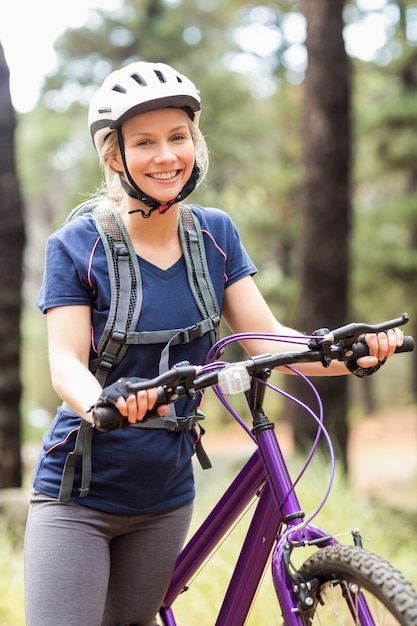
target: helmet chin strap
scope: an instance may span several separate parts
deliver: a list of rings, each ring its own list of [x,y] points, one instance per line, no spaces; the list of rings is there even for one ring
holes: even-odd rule
[[[171,206],[187,197],[193,191],[196,186],[200,171],[195,162],[191,175],[181,191],[176,197],[166,202],[161,202],[143,192],[135,182],[131,175],[126,162],[123,136],[122,134],[121,127],[117,127],[117,133],[119,146],[124,169],[128,182],[120,175],[121,186],[128,195],[145,205],[149,210],[147,211],[139,207],[130,211],[129,214],[140,212],[144,218],[149,218],[154,211],[158,211],[160,214],[164,214]]]

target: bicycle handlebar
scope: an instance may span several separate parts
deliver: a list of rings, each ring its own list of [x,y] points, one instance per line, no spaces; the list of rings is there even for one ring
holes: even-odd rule
[[[159,416],[156,407],[174,402],[183,397],[193,398],[200,391],[216,385],[226,394],[235,394],[249,389],[251,378],[258,376],[267,378],[273,368],[304,363],[321,362],[326,368],[332,360],[349,361],[368,355],[369,351],[364,339],[365,333],[379,333],[407,323],[409,318],[405,312],[401,317],[375,325],[352,323],[331,331],[327,329],[320,329],[310,337],[304,337],[308,342],[308,349],[304,351],[283,352],[254,356],[244,361],[227,363],[213,364],[205,366],[195,366],[187,362],[179,363],[164,373],[152,379],[131,383],[127,391],[132,394],[144,389],[157,388],[158,397],[153,409],[147,412],[143,419],[145,421]],[[127,419],[122,417],[114,405],[110,404],[93,408],[94,425],[100,431],[104,432],[129,426]],[[414,348],[413,336],[405,336],[403,344],[396,349],[396,353],[411,352]]]

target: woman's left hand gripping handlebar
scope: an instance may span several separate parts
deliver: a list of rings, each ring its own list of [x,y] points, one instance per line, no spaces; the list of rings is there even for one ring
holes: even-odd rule
[[[142,379],[134,378],[122,378],[114,383],[104,388],[93,409],[105,406],[114,405],[117,409],[122,417],[127,419],[130,424],[134,424],[138,421],[142,421],[147,412],[153,409],[158,399],[157,388],[143,389],[137,390],[131,388]],[[163,416],[167,414],[169,410],[168,405],[160,405],[156,410],[159,416]]]

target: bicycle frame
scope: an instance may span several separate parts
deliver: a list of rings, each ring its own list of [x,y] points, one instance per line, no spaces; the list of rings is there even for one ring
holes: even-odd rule
[[[281,532],[283,523],[287,524],[289,528],[296,528],[303,520],[304,515],[301,509],[278,442],[272,424],[262,412],[264,387],[262,383],[253,379],[249,402],[254,418],[254,431],[258,448],[236,477],[207,518],[184,548],[178,559],[171,583],[160,611],[163,626],[177,626],[173,613],[172,606],[179,594],[187,589],[187,584],[224,536],[255,495],[259,499],[221,607],[214,626],[244,626],[270,556],[273,549],[272,570],[274,583],[284,622],[288,626],[300,626],[302,621],[297,611],[298,602],[293,589],[294,583],[285,567],[283,553],[287,539]],[[338,543],[327,533],[307,523],[300,532],[300,540],[319,540],[321,546]]]

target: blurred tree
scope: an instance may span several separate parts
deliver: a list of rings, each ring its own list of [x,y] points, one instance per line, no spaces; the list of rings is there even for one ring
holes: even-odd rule
[[[342,11],[345,0],[303,0],[302,5],[307,21],[307,38],[308,64],[305,83],[305,111],[304,144],[305,173],[301,205],[302,232],[299,244],[299,272],[301,293],[295,326],[307,333],[324,326],[333,328],[346,322],[348,312],[349,240],[351,229],[350,181],[350,76],[348,60],[344,45]],[[326,424],[338,446],[342,460],[347,464],[347,377],[321,377],[314,380],[325,406]],[[310,446],[317,429],[315,422],[306,419],[304,411],[297,404],[292,404],[289,412],[297,444],[302,447]],[[291,394],[309,405],[312,399],[311,392],[300,378],[291,376],[286,386]]]
[[[398,28],[390,41],[391,46],[395,43],[396,54],[387,67],[358,67],[358,106],[367,113],[360,116],[357,142],[361,151],[367,153],[369,166],[357,174],[357,187],[356,208],[361,227],[357,232],[354,261],[361,270],[356,273],[356,288],[365,295],[369,309],[382,304],[388,315],[396,316],[403,311],[398,309],[401,305],[410,315],[410,325],[403,330],[417,337],[417,302],[413,295],[413,288],[417,283],[417,144],[416,140],[417,118],[416,96],[417,92],[417,8],[402,0],[397,3],[399,13]],[[412,366],[409,378],[413,394],[417,398],[417,350],[411,357]],[[381,243],[369,249],[364,239],[370,236]],[[384,288],[376,294],[374,287],[376,274]]]
[[[16,122],[9,89],[9,70],[0,43],[0,280],[1,288],[0,311],[0,350],[2,366],[0,372],[0,488],[17,487],[21,485],[20,433],[20,407],[21,391],[20,366],[20,323],[22,307],[21,293],[22,281],[22,265],[24,242],[23,205],[16,171],[15,156],[15,134]]]

